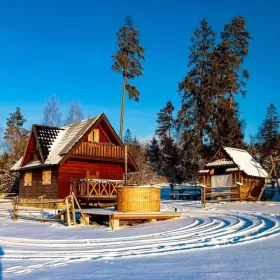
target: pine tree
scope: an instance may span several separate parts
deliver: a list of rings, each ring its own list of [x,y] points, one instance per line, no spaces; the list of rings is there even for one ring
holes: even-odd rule
[[[244,62],[244,60],[248,53],[249,40],[252,39],[251,35],[246,29],[246,24],[244,16],[237,16],[232,19],[231,23],[225,25],[224,30],[221,34],[223,48],[222,55],[223,60],[225,67],[227,70],[225,82],[227,88],[229,93],[229,102],[231,109],[234,103],[233,94],[241,93],[245,97],[246,91],[244,88],[246,81],[249,77],[249,72],[241,67]]]
[[[257,139],[256,147],[260,154],[260,162],[266,170],[270,170],[271,166],[270,156],[278,157],[280,152],[280,135],[279,131],[280,127],[280,120],[276,108],[274,104],[270,104],[268,108],[267,107],[267,112],[264,120],[261,125],[257,134],[256,141]]]
[[[10,117],[7,119],[5,132],[4,141],[1,141],[0,150],[0,192],[7,192],[11,191],[16,192],[18,191],[18,182],[19,177],[17,173],[10,172],[11,167],[18,161],[23,154],[27,144],[29,131],[22,127],[26,121],[21,113],[20,109],[16,107],[16,111],[14,113],[10,113]]]
[[[8,120],[7,121],[6,123],[7,127],[12,126],[16,127],[16,126],[20,127],[24,126],[22,125],[27,121],[24,119],[19,107],[17,107],[15,112],[14,113],[10,113],[10,117],[6,119]]]
[[[54,94],[47,102],[44,109],[43,114],[43,125],[53,126],[57,126],[58,127],[62,125],[62,113],[60,112],[59,105],[59,101],[58,99]]]
[[[215,125],[211,132],[212,145],[211,146],[211,155],[216,151],[223,146],[227,146],[232,147],[243,149],[245,148],[243,130],[244,124],[238,118],[238,108],[236,103],[232,106],[237,109],[233,110],[229,105],[227,100],[219,101],[217,109],[212,117],[215,119]]]
[[[267,110],[266,116],[259,130],[259,137],[260,143],[264,144],[268,144],[269,146],[274,145],[274,144],[277,139],[279,135],[280,123],[279,115],[278,114],[276,108],[274,104],[270,104]]]
[[[140,93],[136,87],[128,83],[128,80],[131,80],[137,77],[143,76],[143,70],[141,62],[144,58],[144,53],[145,49],[140,45],[139,37],[140,33],[133,25],[131,17],[126,17],[124,26],[122,26],[117,34],[117,42],[118,50],[116,54],[112,56],[113,60],[112,70],[119,73],[122,73],[123,77],[122,106],[121,104],[120,130],[120,138],[122,141],[124,111],[125,99],[126,90],[128,93],[129,99],[133,99],[134,101],[138,102]]]
[[[28,138],[29,131],[23,128],[23,126],[26,121],[21,113],[20,109],[16,107],[16,111],[14,113],[10,113],[10,117],[8,119],[7,117],[6,126],[4,140],[5,140],[6,152],[15,160],[19,159],[22,155]]]
[[[125,145],[128,145],[133,143],[133,140],[132,135],[129,129],[127,129],[125,134],[124,139],[123,141]]]
[[[156,135],[157,133],[159,136],[168,135],[169,139],[171,136],[171,130],[174,121],[173,116],[174,107],[170,100],[168,101],[165,107],[159,111],[161,112],[158,113],[157,124],[158,122],[158,127],[156,131]]]
[[[205,18],[204,18],[200,23],[200,29],[196,29],[193,38],[191,39],[192,45],[190,49],[191,53],[189,57],[189,67],[190,69],[183,81],[179,85],[179,91],[182,97],[182,104],[178,113],[178,117],[177,121],[179,134],[183,142],[188,143],[189,144],[184,146],[192,150],[197,154],[201,153],[205,142],[209,142],[209,122],[213,109],[213,103],[212,101],[215,96],[216,91],[213,90],[213,81],[215,77],[213,74],[213,55],[212,55],[215,42],[215,34],[212,30]]]
[[[161,158],[160,162],[161,166],[161,175],[162,175],[167,177],[169,182],[172,183],[182,183],[185,178],[185,174],[180,155],[180,151],[178,146],[177,145],[174,141],[174,139],[170,137],[170,138],[165,136],[161,140]]]
[[[80,121],[83,119],[83,113],[82,109],[77,101],[76,101],[70,106],[67,120],[65,122],[66,125],[68,125],[79,122]]]
[[[152,168],[157,174],[162,175],[161,172],[161,151],[157,138],[154,136],[148,145],[147,150],[147,160]]]

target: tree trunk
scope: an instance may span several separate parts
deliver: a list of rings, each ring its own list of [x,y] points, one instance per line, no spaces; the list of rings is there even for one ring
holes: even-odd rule
[[[232,87],[230,91],[229,105],[230,109],[233,109],[233,94],[232,90],[233,92]]]
[[[126,87],[126,75],[124,75],[123,85],[122,100],[121,108],[120,125],[120,131],[119,136],[122,141],[123,128],[123,124],[124,112],[125,99]]]

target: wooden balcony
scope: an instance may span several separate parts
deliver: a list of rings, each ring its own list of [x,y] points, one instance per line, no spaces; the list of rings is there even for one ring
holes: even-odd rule
[[[102,159],[114,159],[123,161],[124,159],[124,151],[122,147],[121,146],[111,145],[102,144],[86,142],[82,142],[80,146],[72,153],[72,157],[93,157]]]

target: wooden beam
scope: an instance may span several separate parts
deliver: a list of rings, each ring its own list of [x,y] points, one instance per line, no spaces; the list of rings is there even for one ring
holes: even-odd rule
[[[127,172],[128,158],[128,153],[126,152],[128,152],[127,148],[128,148],[126,144],[125,147],[125,186],[127,186]]]

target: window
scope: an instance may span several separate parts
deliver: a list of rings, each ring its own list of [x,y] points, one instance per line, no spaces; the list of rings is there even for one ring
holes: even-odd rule
[[[91,142],[99,142],[99,129],[94,129],[88,136],[88,141]]]
[[[24,186],[32,186],[32,172],[25,172],[24,175]]]
[[[43,171],[42,176],[42,184],[45,185],[51,184],[51,170],[45,170],[47,171]]]

